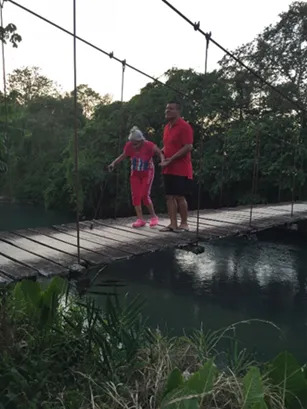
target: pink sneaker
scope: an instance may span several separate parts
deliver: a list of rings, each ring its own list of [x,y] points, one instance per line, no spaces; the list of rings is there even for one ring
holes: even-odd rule
[[[136,223],[135,221],[132,225],[133,228],[138,228],[142,227],[146,225],[146,222],[144,220],[138,219],[137,218]]]
[[[158,225],[159,221],[158,217],[155,217],[151,218],[149,226],[152,227],[154,227]]]

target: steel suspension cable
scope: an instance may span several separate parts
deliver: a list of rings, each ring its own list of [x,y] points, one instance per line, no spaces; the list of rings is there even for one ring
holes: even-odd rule
[[[74,168],[75,186],[76,208],[76,220],[77,242],[77,251],[78,263],[80,263],[80,237],[79,214],[79,159],[79,154],[78,131],[78,122],[77,89],[77,62],[76,31],[76,0],[73,0],[73,55],[73,66],[74,88],[74,143]]]
[[[195,31],[198,31],[207,38],[214,44],[243,67],[256,77],[264,84],[268,86],[277,93],[289,102],[299,110],[305,112],[307,111],[297,102],[293,100],[281,91],[268,81],[264,79],[261,75],[247,65],[232,53],[230,52],[212,38],[211,33],[207,33],[200,29],[200,22],[194,23],[187,17],[182,13],[179,10],[166,0],[161,0],[174,11],[194,28]]]
[[[121,87],[121,110],[123,109],[124,93],[125,70],[126,66],[126,60],[123,60],[122,63]],[[116,188],[115,201],[114,214],[114,218],[116,218],[117,217],[118,203],[119,180],[119,169],[117,169],[116,176]],[[121,114],[120,123],[120,128],[118,140],[118,147],[117,154],[119,157],[122,146],[123,123],[123,121],[122,112]]]
[[[259,129],[256,133],[255,149],[254,158],[253,170],[252,183],[251,201],[250,208],[250,212],[249,225],[251,228],[252,224],[252,220],[254,204],[258,186],[259,165],[260,155],[260,138]]]
[[[74,36],[74,33],[73,33],[61,26],[55,23],[39,14],[20,4],[13,0],[4,0],[22,9],[32,15],[60,30],[71,36]],[[184,97],[188,97],[188,95],[181,91],[169,85],[164,83],[156,78],[132,65],[126,62],[125,66],[131,69],[148,78],[156,83],[160,84],[177,93]],[[76,34],[76,39],[91,47],[107,56],[112,59],[122,64],[123,60],[115,56],[113,52],[108,52],[81,37]]]
[[[199,232],[200,216],[201,194],[201,176],[203,165],[203,153],[204,139],[204,135],[200,134],[200,148],[199,169],[199,177],[198,184],[197,205],[197,214],[196,233],[196,237],[197,243],[199,242],[200,238]],[[204,73],[205,77],[207,76],[208,58],[209,42],[211,34],[210,32],[210,34],[206,39],[205,60],[205,71]]]
[[[295,141],[295,145],[293,157],[293,166],[292,177],[291,196],[291,213],[290,211],[291,217],[293,217],[294,213],[295,192],[296,188],[296,184],[297,168],[297,160],[298,148],[300,137],[299,133],[298,131],[297,136]]]
[[[2,64],[3,86],[4,105],[5,115],[5,120],[4,137],[4,141],[5,149],[7,149],[7,156],[8,158],[7,169],[9,177],[9,195],[12,200],[12,179],[11,170],[10,153],[8,143],[9,145],[8,134],[8,103],[7,92],[6,69],[6,63],[5,54],[4,37],[1,42],[2,58]],[[0,0],[0,26],[4,29],[3,9],[4,7],[4,0],[2,2],[2,4]]]
[[[4,98],[5,104],[6,105],[5,112],[6,122],[8,122],[8,118],[7,99],[7,95],[6,76],[6,69],[5,54],[4,41],[4,37],[1,43],[2,55],[3,81]],[[3,10],[4,4],[4,0],[3,0],[2,4],[0,1],[0,26],[4,29]]]
[[[306,111],[300,104],[289,97],[281,91],[268,81],[264,79],[261,75],[247,65],[232,53],[227,50],[211,37],[211,33],[207,33],[200,29],[200,22],[194,23],[170,3],[166,0],[161,0],[194,28],[194,30],[199,32],[206,37],[207,41],[209,40],[239,64],[260,80],[260,81],[289,102],[301,112],[305,113]],[[293,170],[292,185],[291,192],[292,190],[291,207],[291,216],[293,216],[293,211],[295,196],[296,169],[296,161],[298,140],[296,143],[296,148],[294,154],[294,161]],[[253,186],[254,194],[257,187],[254,183],[254,178],[258,177],[258,173],[259,161],[257,150],[259,150],[259,140],[256,143],[256,150],[254,162],[253,181]],[[251,225],[252,213],[252,206],[251,204],[250,217],[250,223]]]
[[[101,186],[101,191],[99,197],[98,203],[95,212],[94,217],[90,225],[90,229],[93,229],[94,224],[94,220],[97,218],[100,207],[101,206],[104,192],[105,192],[106,184],[103,185],[105,186]],[[121,87],[121,109],[123,105],[124,95],[124,86],[125,74],[126,60],[123,60],[122,63]],[[114,219],[116,219],[117,215],[118,206],[118,202],[117,197],[118,199],[119,181],[119,172],[117,168],[116,179],[115,204],[114,209]],[[117,154],[119,156],[121,149],[122,145],[122,141],[123,125],[122,114],[121,117],[120,123],[121,123],[118,141],[118,145]]]
[[[258,186],[259,166],[260,156],[260,146],[261,142],[259,126],[259,121],[258,123],[258,128],[256,132],[255,145],[254,161],[253,165],[252,186],[251,197],[250,212],[249,225],[251,228],[252,224],[253,208],[254,208],[255,202]],[[262,104],[262,88],[260,85],[259,96],[259,113],[260,115]]]
[[[185,16],[178,10],[173,6],[166,0],[161,0],[166,4],[178,14],[191,25],[192,25],[195,31],[199,31],[201,34],[205,36],[207,41],[210,41],[232,58],[239,64],[249,71],[263,83],[268,86],[285,99],[287,100],[297,108],[303,112],[307,112],[300,106],[300,104],[294,101],[270,83],[263,78],[255,71],[249,67],[233,54],[223,47],[218,43],[211,37],[211,33],[206,33],[200,29],[200,23],[194,23]],[[60,30],[74,37],[74,43],[76,39],[82,42],[102,53],[108,56],[118,62],[122,63],[123,60],[116,57],[113,52],[108,52],[100,48],[88,41],[76,35],[76,33],[72,33],[59,25],[51,21],[29,9],[19,4],[13,0],[3,0],[9,2]],[[141,70],[127,63],[126,62],[126,66],[135,71],[145,76],[155,82],[166,87],[179,94],[189,99],[191,98],[181,91],[167,84],[166,84]],[[207,70],[207,67],[204,68]]]

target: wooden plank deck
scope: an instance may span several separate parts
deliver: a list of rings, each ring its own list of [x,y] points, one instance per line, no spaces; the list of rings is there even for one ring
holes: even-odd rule
[[[76,228],[75,224],[67,224],[48,228],[31,228],[10,232],[0,231],[0,283],[6,283],[28,277],[33,277],[59,275],[68,275],[70,266],[77,263],[77,255]],[[131,224],[136,218],[102,219],[94,221],[94,229],[90,229],[91,221],[80,222],[80,252],[83,263],[89,265],[102,265],[111,263],[117,260],[126,259],[137,255],[155,251],[168,247],[177,247],[187,245],[196,241],[197,216],[196,210],[189,213],[190,232],[171,233],[162,233],[158,230],[169,223],[165,216],[160,217],[160,225],[152,229],[148,227],[137,229],[132,229]],[[244,206],[215,210],[209,209],[201,210],[199,221],[199,233],[202,241],[246,234],[307,219],[307,201],[294,204],[294,213],[291,218],[291,204],[286,203],[267,205],[258,205],[253,208],[252,226],[249,225],[250,215],[250,206]]]

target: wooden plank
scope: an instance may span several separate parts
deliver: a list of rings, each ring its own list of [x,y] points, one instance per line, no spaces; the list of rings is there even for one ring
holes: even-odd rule
[[[99,250],[104,252],[115,258],[122,258],[133,255],[133,251],[126,250],[124,245],[117,245],[119,244],[114,242],[110,246],[110,241],[105,239],[102,237],[98,238],[90,234],[83,230],[80,230],[80,240],[86,242],[88,246],[91,243],[96,246]],[[76,230],[69,229],[62,225],[63,226],[55,226],[56,230],[68,234],[76,239],[77,235]]]
[[[238,225],[236,226],[247,225],[249,222],[249,218],[250,217],[245,214],[235,212],[223,213],[219,212],[213,213],[206,214],[208,213],[201,212],[200,215],[200,219],[206,221],[210,220],[212,221],[216,221],[222,223],[226,225]],[[196,212],[191,212],[190,217],[197,217],[197,216]]]
[[[157,240],[157,235],[154,237],[150,234],[143,233],[145,229],[132,229],[131,227],[127,227],[121,224],[119,225],[110,224],[106,223],[102,220],[97,220],[96,224],[102,232],[106,232],[118,235],[124,237],[131,242],[135,242],[146,247],[148,251],[155,251],[159,248],[163,248],[172,244],[176,245],[177,241],[175,239],[171,239],[167,240],[167,236],[160,232],[160,238],[162,234],[161,240]]]
[[[159,242],[161,247],[163,246],[168,246],[171,244],[175,245],[179,244],[183,241],[188,241],[192,234],[183,232],[179,234],[173,233],[164,233],[160,232],[158,228],[151,228],[147,227],[136,229],[131,228],[131,224],[136,218],[126,218],[118,221],[118,223],[114,220],[107,219],[107,223],[105,220],[99,220],[98,223],[107,227],[129,232],[133,231],[133,233],[147,238],[147,242],[154,243]],[[163,225],[163,218],[160,218],[160,226],[165,226],[169,223],[168,219],[165,219],[165,223]]]
[[[76,239],[70,237],[60,233],[56,232],[56,230],[47,228],[32,228],[27,230],[29,230],[34,232],[41,237],[38,238],[40,242],[51,246],[57,248],[62,251],[68,252],[72,255],[77,255],[77,244]],[[110,257],[82,248],[80,252],[81,259],[91,264],[98,264],[109,263],[113,260]],[[65,240],[62,240],[64,236]]]
[[[0,241],[0,254],[15,261],[22,260],[23,263],[32,268],[37,270],[41,275],[45,276],[49,276],[57,274],[61,275],[67,273],[66,269],[62,266],[51,260],[47,260],[41,257],[15,246],[15,245]]]
[[[265,213],[258,214],[254,208],[252,220],[252,225],[254,226],[257,224],[259,227],[259,222],[263,221],[265,225],[267,225],[266,220],[270,220],[275,222],[276,217],[277,219],[283,221],[279,218],[284,217],[284,222],[292,220],[292,218],[287,214],[277,213],[272,211],[268,211]],[[235,218],[233,213],[231,214],[224,212],[220,218],[224,223],[238,223],[240,229],[244,229],[244,223],[248,229],[249,223],[249,211],[247,208],[245,213],[244,210],[240,210],[241,213],[246,214],[246,216],[239,219]],[[201,214],[200,219],[213,220],[213,219],[210,215],[204,218]]]
[[[205,230],[206,226],[211,226],[221,231],[238,231],[242,230],[244,231],[249,229],[248,225],[243,225],[239,223],[230,221],[230,222],[222,220],[222,221],[212,218],[208,218],[200,217],[199,220],[199,225],[202,226]],[[189,217],[189,223],[196,224],[197,224],[197,217],[193,215]]]
[[[48,248],[53,249],[70,257],[72,261],[77,262],[77,255],[75,247],[70,245],[66,246],[61,243],[61,247],[59,249],[59,241],[57,240],[50,239],[42,234],[32,229],[28,228],[29,229],[15,231],[13,233],[32,241],[35,243],[45,246]]]
[[[14,281],[14,280],[2,271],[0,269],[0,284],[8,284]]]
[[[0,239],[16,246],[33,254],[41,257],[47,260],[51,260],[56,263],[66,268],[68,266],[77,263],[77,257],[73,257],[62,252],[49,247],[34,241],[30,239],[30,232],[27,238],[23,233],[23,231],[17,231],[13,233],[5,232],[0,232]]]
[[[109,240],[110,244],[114,242],[117,245],[126,247],[130,250],[135,254],[139,254],[143,253],[149,249],[143,242],[139,241],[139,237],[134,235],[130,236],[121,231],[116,231],[113,229],[109,229],[104,227],[97,224],[91,229],[90,228],[91,223],[86,221],[84,222],[80,222],[80,229],[86,231],[87,233],[99,238]]]
[[[106,264],[119,259],[128,258],[134,255],[155,251],[168,247],[176,247],[191,243],[196,241],[197,211],[189,212],[190,231],[173,233],[169,232],[163,232],[158,231],[169,224],[167,216],[162,215],[159,220],[159,225],[152,229],[147,226],[140,229],[133,229],[131,225],[135,218],[107,219],[94,221],[94,228],[90,230],[91,221],[80,222],[80,242],[81,258],[92,264]],[[49,275],[67,272],[66,266],[77,262],[77,245],[75,224],[68,224],[54,227],[53,229],[43,228],[19,230],[11,233],[5,232],[0,233],[0,283],[11,277],[19,278],[41,274]],[[294,204],[294,215],[290,217],[291,203],[287,203],[253,206],[252,219],[252,226],[249,225],[250,215],[250,206],[240,206],[236,208],[212,209],[201,210],[199,216],[199,235],[202,240],[215,239],[254,232],[281,225],[307,219],[307,203],[302,202]]]
[[[102,232],[112,233],[129,239],[129,242],[134,242],[144,243],[144,237],[146,237],[146,243],[148,244],[152,243],[155,249],[158,243],[161,248],[167,246],[174,246],[195,241],[195,233],[196,231],[195,224],[191,224],[189,233],[183,232],[178,233],[168,232],[161,233],[159,230],[169,224],[169,219],[164,217],[159,217],[159,225],[155,228],[151,229],[147,226],[140,229],[134,229],[130,227],[130,222],[134,221],[134,218],[124,219],[120,221],[120,224],[114,224],[113,219],[110,223],[109,218],[108,220],[100,219],[96,222],[96,220],[94,230],[98,225]],[[202,229],[203,239],[209,239],[213,237],[221,237],[221,231],[225,229],[224,227],[218,229],[215,224],[210,223],[207,229]]]
[[[283,211],[276,209],[277,210],[270,208],[261,208],[260,210],[257,208],[253,208],[252,214],[253,218],[255,216],[258,218],[265,218],[269,216],[274,216],[278,217],[283,216],[287,217],[290,216],[290,212],[289,212],[282,210]],[[250,215],[250,209],[246,209],[246,212],[245,210],[241,210],[241,213],[245,213],[249,219]]]
[[[0,270],[4,273],[10,277],[17,279],[27,278],[32,277],[37,277],[40,273],[36,266],[28,264],[29,258],[29,254],[25,252],[21,251],[19,253],[18,249],[13,246],[6,243],[0,241]],[[25,260],[23,257],[25,254]]]

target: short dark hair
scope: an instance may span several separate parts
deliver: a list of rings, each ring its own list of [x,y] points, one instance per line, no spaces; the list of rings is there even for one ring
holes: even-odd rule
[[[181,112],[181,103],[175,100],[171,100],[166,104],[175,104],[179,112],[180,110]]]

